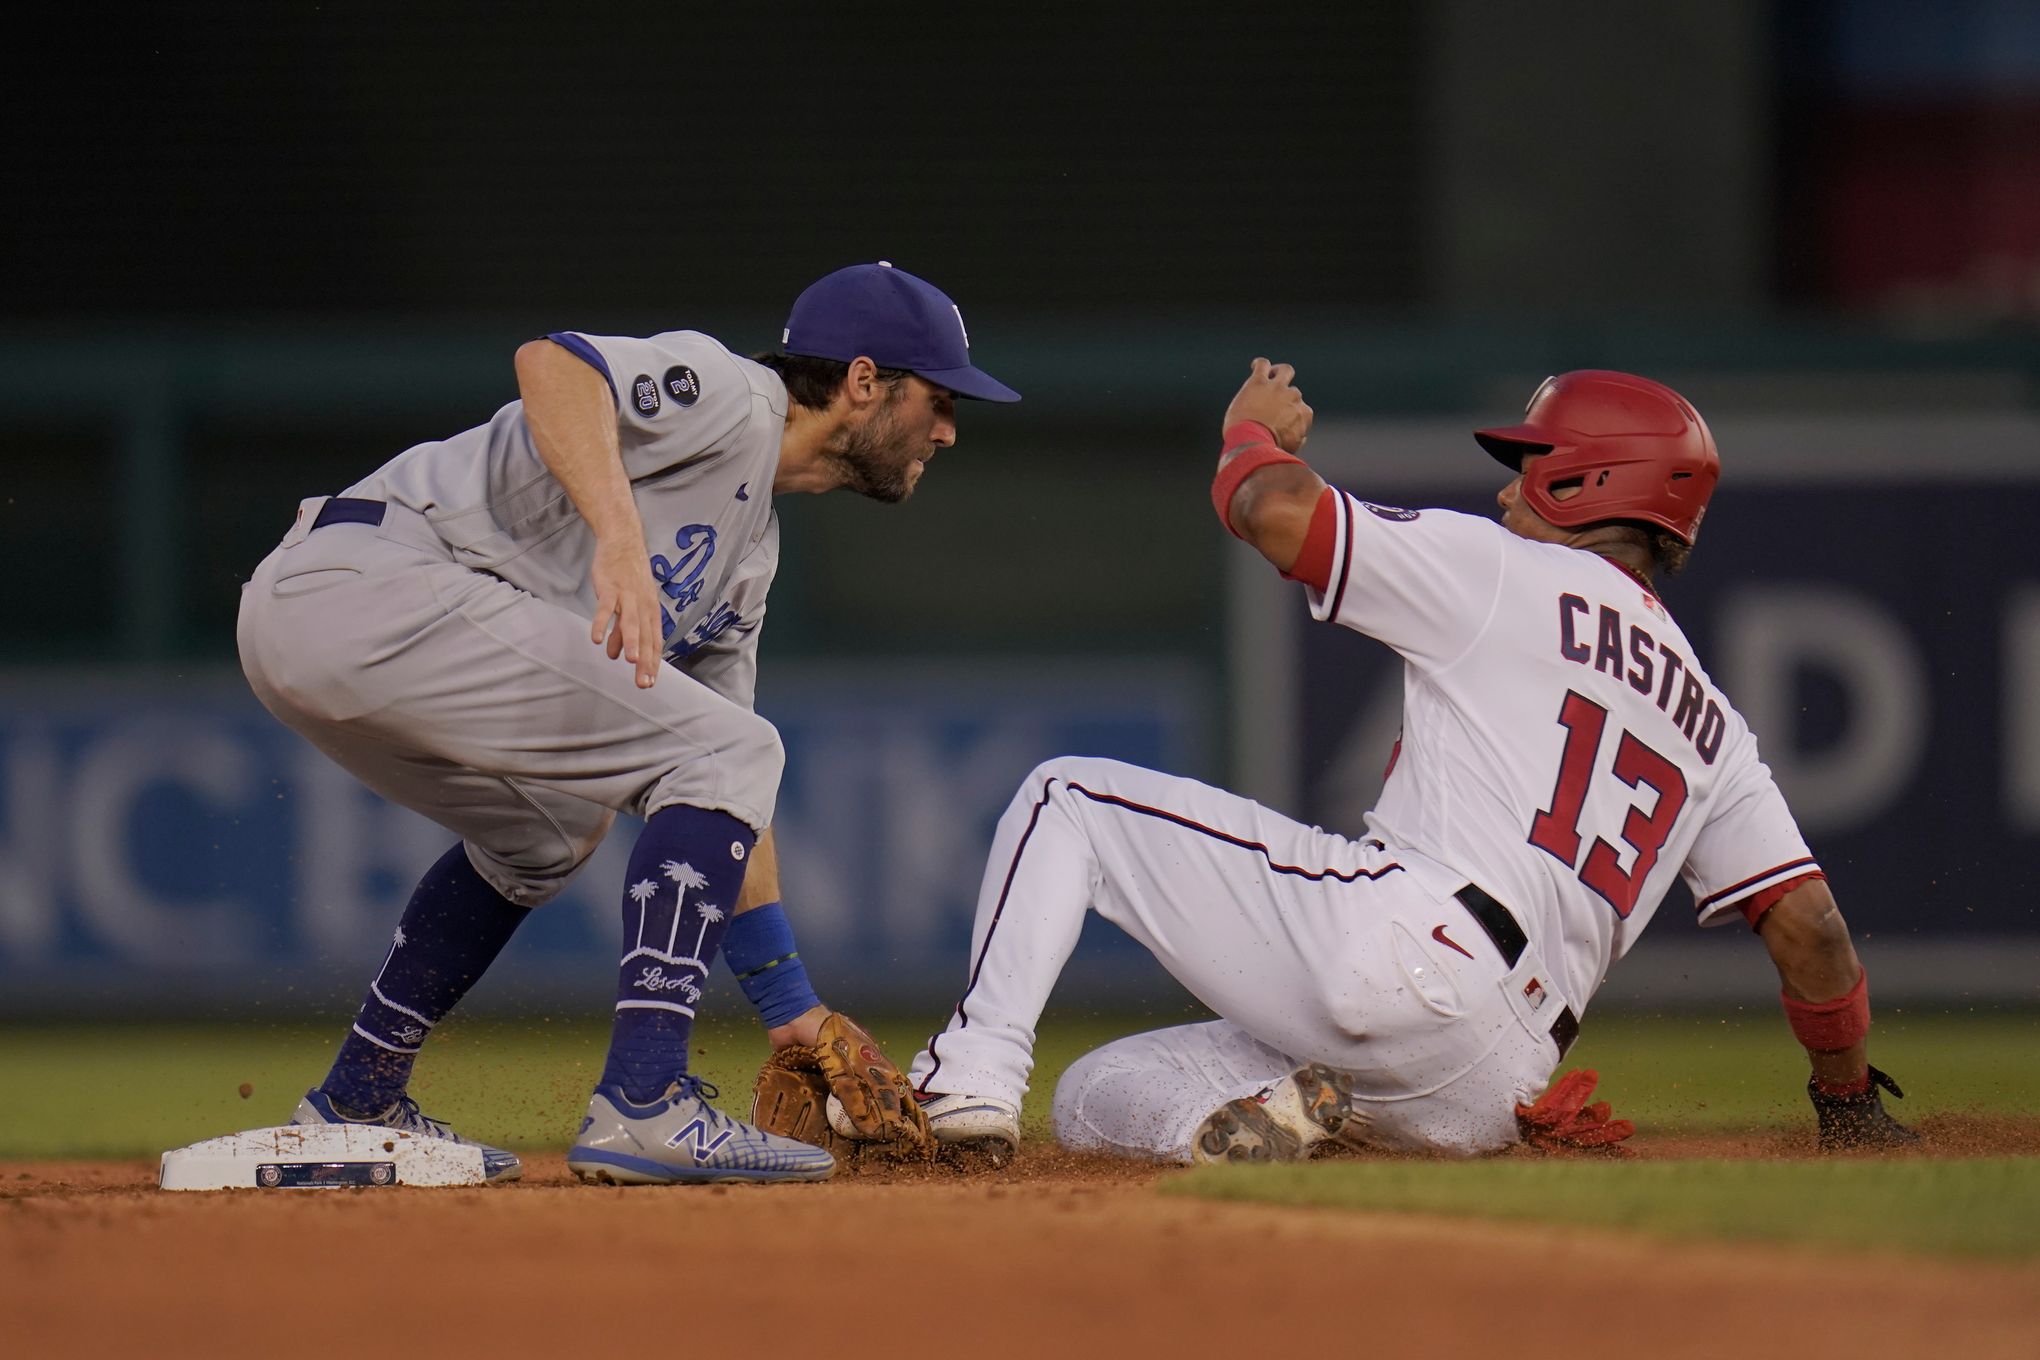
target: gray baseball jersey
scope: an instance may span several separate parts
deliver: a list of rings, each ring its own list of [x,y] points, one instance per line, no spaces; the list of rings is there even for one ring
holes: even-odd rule
[[[645,550],[663,595],[665,656],[684,673],[640,691],[633,669],[590,644],[592,532],[535,450],[518,401],[467,433],[407,450],[346,494],[387,503],[379,523],[338,522],[313,531],[326,496],[304,500],[297,521],[244,589],[237,636],[249,684],[271,712],[384,797],[420,812],[461,836],[479,873],[510,900],[531,907],[550,899],[601,841],[616,810],[645,816],[674,803],[724,810],[761,830],[770,823],[784,756],[775,730],[752,711],[756,643],[779,546],[771,498],[788,400],[777,375],[697,333],[673,332],[645,340],[562,334],[551,337],[605,374],[617,398],[621,456],[646,532]]]
[[[641,339],[559,332],[550,337],[603,373],[617,402],[622,461],[645,529],[648,556],[661,591],[665,658],[687,673],[745,708],[754,702],[756,643],[778,558],[778,526],[771,495],[788,401],[778,376],[699,332],[675,331]],[[461,565],[489,573],[547,602],[592,618],[595,602],[589,578],[595,536],[539,456],[517,400],[474,429],[407,450],[342,494],[394,503],[421,514]]]

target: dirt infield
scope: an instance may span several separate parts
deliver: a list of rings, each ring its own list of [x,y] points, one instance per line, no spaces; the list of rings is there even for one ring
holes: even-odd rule
[[[935,1168],[861,1172],[822,1186],[614,1190],[575,1184],[558,1155],[533,1156],[525,1183],[479,1190],[169,1195],[155,1190],[153,1164],[0,1164],[0,1329],[8,1356],[125,1355],[216,1357],[364,1348],[442,1355],[897,1355],[962,1345],[975,1357],[1192,1353],[1226,1345],[1277,1356],[1287,1348],[1444,1357],[1629,1349],[1654,1357],[1910,1357],[1941,1353],[2029,1360],[2040,1346],[2040,1265],[1977,1264],[1768,1247],[1675,1244],[1596,1230],[1234,1206],[1152,1193],[1164,1171],[1032,1148],[1006,1172],[967,1177]],[[1955,1153],[2040,1151],[2040,1121],[1939,1122],[1934,1143]],[[1645,1156],[1803,1154],[1802,1139],[1647,1143]]]

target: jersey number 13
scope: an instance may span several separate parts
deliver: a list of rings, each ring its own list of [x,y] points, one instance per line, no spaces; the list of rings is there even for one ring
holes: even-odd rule
[[[1535,815],[1527,840],[1574,870],[1583,883],[1607,901],[1619,917],[1628,918],[1689,793],[1680,768],[1624,729],[1615,750],[1611,772],[1632,790],[1646,784],[1658,795],[1648,815],[1636,804],[1629,805],[1621,830],[1622,839],[1635,850],[1634,864],[1626,874],[1621,868],[1616,848],[1597,835],[1581,863],[1582,836],[1579,824],[1609,710],[1578,693],[1568,690],[1558,720],[1567,734],[1550,806]]]

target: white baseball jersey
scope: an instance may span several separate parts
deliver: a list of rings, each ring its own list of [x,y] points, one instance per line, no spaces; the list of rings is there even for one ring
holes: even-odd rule
[[[1406,660],[1404,726],[1398,754],[1368,829],[1389,845],[1409,848],[1502,901],[1561,974],[1564,994],[1580,1009],[1649,921],[1676,875],[1684,875],[1704,926],[1739,919],[1739,901],[1817,868],[1746,724],[1706,673],[1678,624],[1643,582],[1596,553],[1522,539],[1493,521],[1442,510],[1389,508],[1339,494],[1336,548],[1326,591],[1310,591],[1312,613],[1385,642]]]
[[[561,332],[550,337],[602,372],[617,400],[621,456],[646,533],[646,551],[661,591],[665,657],[684,671],[745,708],[753,705],[757,638],[778,556],[778,525],[771,497],[786,417],[786,392],[777,375],[698,332],[677,331],[640,339]],[[542,600],[592,617],[595,602],[589,577],[595,537],[533,444],[520,401],[512,401],[484,424],[445,440],[415,445],[343,494],[392,502],[421,513],[463,566],[498,577]]]

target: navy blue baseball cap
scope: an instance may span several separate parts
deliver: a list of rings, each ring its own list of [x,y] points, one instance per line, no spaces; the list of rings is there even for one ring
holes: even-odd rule
[[[1020,395],[970,363],[966,328],[956,303],[933,285],[884,261],[839,269],[809,286],[794,303],[782,337],[782,349],[789,354],[847,362],[861,356],[884,368],[909,370],[961,397],[998,402],[1018,402]]]

